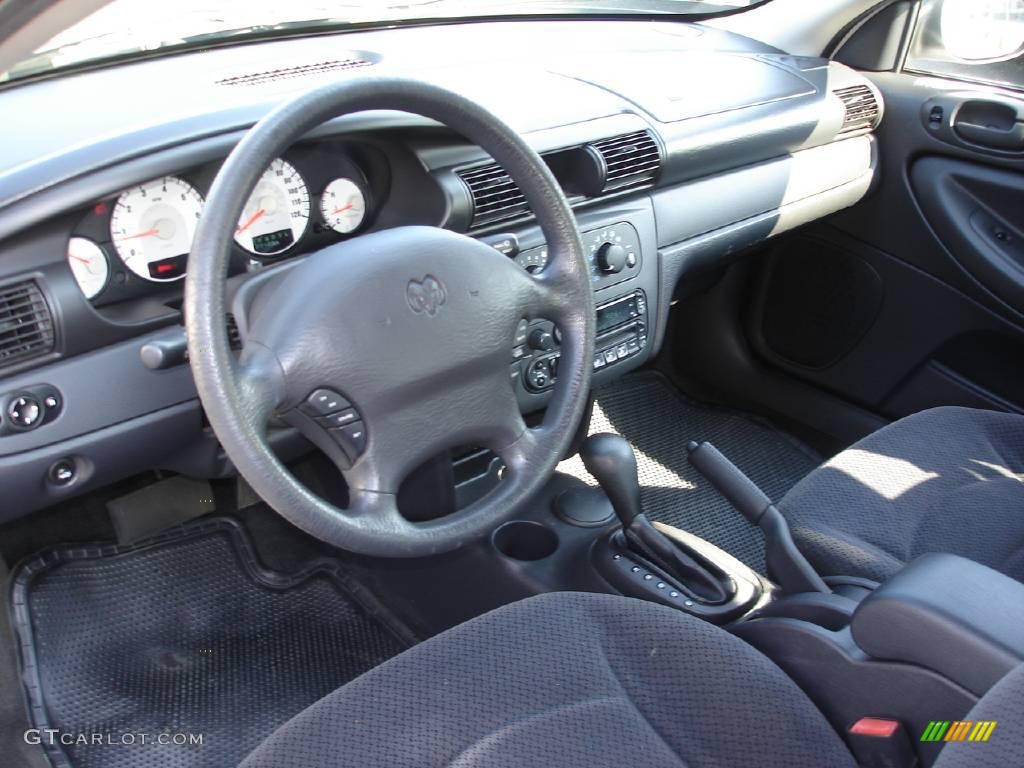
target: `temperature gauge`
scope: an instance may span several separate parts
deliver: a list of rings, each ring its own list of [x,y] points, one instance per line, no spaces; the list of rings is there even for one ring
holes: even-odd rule
[[[353,232],[362,224],[365,217],[366,209],[365,197],[360,187],[350,179],[344,178],[338,178],[328,184],[321,198],[320,208],[326,225],[335,231],[344,234]]]

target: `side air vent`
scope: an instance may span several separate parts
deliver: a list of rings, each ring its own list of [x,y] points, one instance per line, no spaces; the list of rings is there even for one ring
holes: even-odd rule
[[[0,367],[8,366],[47,354],[53,350],[55,345],[55,334],[53,318],[37,284],[29,280],[0,288]]]
[[[858,85],[839,89],[833,92],[843,101],[845,108],[845,119],[840,133],[846,133],[867,128],[874,127],[880,113],[879,105],[873,91],[867,85]]]
[[[517,217],[527,212],[529,208],[524,195],[506,171],[496,163],[474,168],[459,170],[457,174],[467,187],[472,198],[473,210],[471,228],[477,227]]]
[[[342,58],[302,64],[243,74],[225,78],[215,81],[216,85],[258,85],[270,82],[310,76],[335,71],[342,71],[372,66],[373,62],[360,58]]]
[[[590,145],[600,154],[605,166],[604,182],[602,194],[627,188],[649,184],[653,184],[659,173],[661,164],[661,154],[657,143],[649,131],[642,130],[595,142]]]

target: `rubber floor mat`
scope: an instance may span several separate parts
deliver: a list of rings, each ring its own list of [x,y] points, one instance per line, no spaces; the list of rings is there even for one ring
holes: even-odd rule
[[[234,766],[282,723],[328,693],[402,650],[404,642],[353,598],[338,564],[324,559],[291,576],[263,569],[242,527],[231,519],[215,518],[192,523],[133,546],[78,546],[49,552],[22,565],[14,579],[12,609],[34,727],[59,729],[61,737],[43,740],[52,763],[59,768],[226,768]]]
[[[644,511],[649,519],[660,521],[704,538],[764,575],[765,568],[763,535],[725,501],[688,463],[686,448],[688,441],[710,441],[776,501],[821,462],[816,454],[791,437],[762,422],[734,412],[701,406],[686,400],[661,374],[640,372],[598,390],[589,433],[613,432],[628,438],[636,451]],[[562,463],[559,469],[595,485],[578,456]]]

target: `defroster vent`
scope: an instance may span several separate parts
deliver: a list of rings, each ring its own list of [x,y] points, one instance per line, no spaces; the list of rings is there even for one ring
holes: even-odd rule
[[[55,344],[55,332],[53,319],[40,289],[34,281],[29,280],[0,287],[0,367],[6,367],[53,352]]]
[[[522,192],[509,175],[500,165],[494,163],[483,166],[456,171],[458,175],[466,185],[472,198],[473,208],[471,229],[520,216],[528,211],[529,207]]]
[[[270,82],[318,75],[330,72],[348,70],[372,66],[373,62],[357,57],[350,57],[296,64],[258,71],[248,72],[216,80],[217,85],[233,86],[240,85],[259,85]]]
[[[642,130],[594,142],[590,145],[600,154],[605,167],[604,182],[602,194],[627,188],[650,184],[656,180],[661,166],[661,153],[657,143],[649,131]]]
[[[880,107],[873,91],[867,85],[857,85],[836,90],[835,94],[842,100],[845,106],[845,117],[841,134],[866,128],[874,128],[880,114]]]

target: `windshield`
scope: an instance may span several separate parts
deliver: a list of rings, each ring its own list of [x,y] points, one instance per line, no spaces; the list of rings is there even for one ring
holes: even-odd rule
[[[766,0],[545,0],[407,0],[398,3],[385,0],[219,0],[176,0],[167,3],[150,0],[116,0],[64,31],[8,71],[0,74],[0,81],[11,80],[96,61],[171,48],[210,45],[229,40],[373,24],[447,19],[536,15],[675,15],[724,13],[760,4]]]

